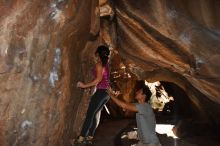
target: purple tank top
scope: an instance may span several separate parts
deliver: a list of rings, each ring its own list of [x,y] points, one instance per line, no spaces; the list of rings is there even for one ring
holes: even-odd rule
[[[107,65],[104,67],[104,70],[102,76],[102,80],[97,84],[96,88],[99,89],[107,89],[109,86],[109,64],[105,64]],[[94,76],[96,76],[96,71],[94,68]]]

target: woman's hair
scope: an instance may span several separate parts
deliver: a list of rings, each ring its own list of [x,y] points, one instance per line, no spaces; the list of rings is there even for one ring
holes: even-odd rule
[[[95,53],[96,54],[98,54],[101,60],[102,64],[102,66],[105,66],[107,64],[109,57],[110,52],[109,48],[103,45],[102,45],[98,47]]]

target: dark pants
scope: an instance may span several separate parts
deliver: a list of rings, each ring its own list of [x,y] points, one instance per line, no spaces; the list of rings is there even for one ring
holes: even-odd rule
[[[105,104],[109,99],[110,98],[108,94],[106,89],[97,89],[93,96],[91,98],[91,102],[90,100],[89,106],[88,108],[86,117],[81,131],[81,136],[93,136],[97,127],[99,120],[98,118],[101,117],[97,115],[101,113],[99,113],[102,109]]]

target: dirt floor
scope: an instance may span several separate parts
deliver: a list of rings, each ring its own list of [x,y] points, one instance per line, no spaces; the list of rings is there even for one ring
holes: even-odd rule
[[[95,137],[95,141],[94,146],[130,146],[132,142],[131,140],[121,140],[120,135],[133,120],[129,119],[125,119],[121,120],[110,120],[102,122],[97,129]],[[172,137],[167,137],[167,135],[162,134],[158,134],[158,136],[162,145],[163,146],[220,146],[220,134],[216,135],[204,136],[193,136],[176,139],[170,138]]]

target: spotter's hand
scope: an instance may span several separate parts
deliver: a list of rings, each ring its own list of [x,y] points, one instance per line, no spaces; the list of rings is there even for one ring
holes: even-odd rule
[[[108,92],[110,96],[117,97],[120,93],[120,91],[114,91],[110,88],[108,88]]]

